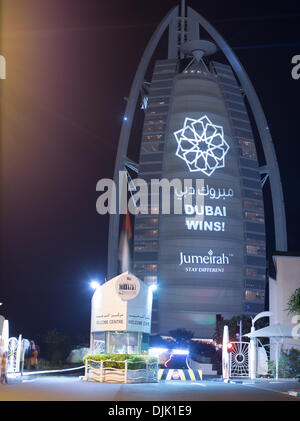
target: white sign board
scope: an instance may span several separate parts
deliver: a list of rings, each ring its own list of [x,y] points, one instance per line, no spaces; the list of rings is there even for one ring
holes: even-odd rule
[[[145,284],[132,274],[126,272],[114,278],[113,278],[97,288],[92,298],[91,325],[91,332],[112,331],[125,331],[150,333],[151,325],[152,299],[152,290]]]

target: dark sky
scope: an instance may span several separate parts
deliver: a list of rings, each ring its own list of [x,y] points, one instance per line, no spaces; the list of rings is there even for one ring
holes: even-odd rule
[[[171,8],[178,3],[174,0],[154,0],[150,2],[138,0],[1,0],[1,51],[7,61],[7,80],[0,80],[1,98],[1,278],[0,291],[1,313],[10,320],[11,335],[21,334],[31,339],[54,327],[73,337],[89,333],[91,291],[89,287],[90,277],[104,278],[106,274],[108,218],[97,214],[95,207],[97,196],[95,186],[99,179],[113,176],[113,168],[125,102],[123,98],[129,94],[130,86],[143,51],[155,28]],[[300,53],[300,4],[295,1],[276,2],[263,0],[258,2],[206,0],[191,1],[187,3],[210,21],[235,50],[255,87],[264,108],[276,149],[284,187],[290,252],[299,252],[300,229],[298,220],[300,213],[299,188],[300,146],[299,123],[300,81],[291,78],[291,58]],[[161,48],[156,57],[164,58]]]

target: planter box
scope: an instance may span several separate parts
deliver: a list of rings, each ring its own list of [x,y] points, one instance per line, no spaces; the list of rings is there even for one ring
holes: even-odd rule
[[[84,380],[89,381],[112,383],[154,383],[158,382],[158,363],[147,363],[141,362],[145,365],[145,369],[141,369],[133,370],[129,368],[132,363],[125,361],[121,361],[125,365],[124,369],[113,368],[109,367],[105,367],[105,361],[100,361],[86,360],[85,371],[85,375]]]

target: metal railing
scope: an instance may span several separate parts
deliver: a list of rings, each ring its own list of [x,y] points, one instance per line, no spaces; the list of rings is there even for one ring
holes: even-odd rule
[[[230,354],[230,377],[249,377],[249,343],[240,341],[238,342],[231,342],[232,346],[233,346],[232,350]]]
[[[274,341],[274,339],[272,343],[263,344],[258,338],[258,349],[264,349],[265,355],[265,363],[266,367],[265,371],[261,377],[282,378],[289,378],[293,379],[300,376],[300,368],[298,373],[295,366],[293,370],[291,365],[297,361],[289,361],[289,357],[291,352],[298,351],[298,361],[300,356],[300,345],[296,343],[288,342],[283,340],[278,342]],[[278,346],[278,350],[277,361],[276,360],[276,346]],[[300,366],[300,362],[298,362],[298,367]]]

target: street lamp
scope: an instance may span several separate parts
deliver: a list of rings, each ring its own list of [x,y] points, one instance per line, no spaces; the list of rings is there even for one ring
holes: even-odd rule
[[[95,290],[100,286],[100,284],[98,280],[94,279],[95,280],[91,280],[90,285],[91,288]]]

